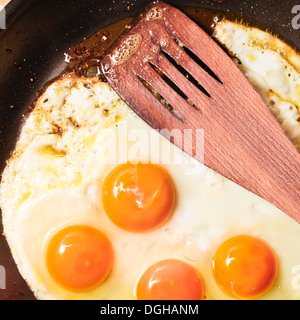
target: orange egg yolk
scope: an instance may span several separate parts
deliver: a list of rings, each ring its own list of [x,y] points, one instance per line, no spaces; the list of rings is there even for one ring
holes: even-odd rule
[[[275,280],[277,273],[277,259],[272,249],[263,241],[254,237],[245,235],[241,235],[229,239],[222,244],[217,250],[214,256],[212,265],[213,269],[213,273],[216,281],[225,292],[233,297],[241,299],[252,299],[261,295],[271,288]]]
[[[119,165],[110,172],[104,181],[103,194],[103,203],[106,213],[113,223],[123,229],[133,232],[143,232],[152,230],[162,225],[171,215],[175,202],[175,189],[172,181],[169,175],[160,166],[151,164],[132,164],[128,163]]]
[[[142,274],[137,284],[136,291],[137,299],[142,300],[202,300],[204,295],[204,289],[202,280],[196,269],[183,261],[170,259],[168,260],[161,261],[153,265]]]
[[[47,265],[49,272],[53,278],[58,284],[67,289],[73,291],[86,291],[94,288],[103,282],[108,275],[111,269],[113,261],[113,250],[110,242],[106,236],[100,231],[92,227],[80,225],[75,225],[64,228],[53,236],[48,245],[46,259]]]

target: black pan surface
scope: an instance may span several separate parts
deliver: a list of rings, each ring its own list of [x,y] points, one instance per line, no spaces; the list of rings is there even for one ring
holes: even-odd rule
[[[13,0],[6,8],[6,30],[0,30],[0,172],[4,169],[5,163],[14,147],[24,111],[34,100],[38,91],[42,89],[46,82],[59,75],[66,66],[64,54],[73,46],[95,33],[99,29],[124,18],[144,10],[153,1],[143,0],[62,0],[58,1],[48,0]],[[252,20],[265,28],[269,28],[293,46],[300,49],[300,30],[293,30],[291,22],[294,16],[291,9],[297,4],[297,0],[288,0],[282,1],[270,0],[175,0],[167,2],[175,6],[192,6],[212,10],[226,14],[233,13]],[[26,300],[35,298],[20,275],[14,263],[4,237],[0,235],[0,265],[4,266],[6,274],[6,289],[0,289],[0,300]],[[0,223],[0,233],[3,227]]]

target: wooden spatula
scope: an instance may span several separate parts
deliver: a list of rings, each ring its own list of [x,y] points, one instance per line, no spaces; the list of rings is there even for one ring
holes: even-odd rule
[[[162,2],[153,5],[128,32],[119,39],[102,61],[101,65],[103,74],[114,89],[137,114],[154,128],[164,131],[166,138],[171,139],[167,133],[178,128],[182,133],[186,129],[204,129],[204,164],[224,176],[270,202],[300,223],[300,156],[256,91],[226,53],[195,23],[179,10]],[[193,146],[188,153],[200,161],[203,157],[196,152],[197,135],[193,134],[189,143]],[[149,89],[149,85],[153,88],[169,103],[166,107]],[[174,139],[173,143],[182,148],[182,139]],[[175,110],[169,108],[170,104]]]

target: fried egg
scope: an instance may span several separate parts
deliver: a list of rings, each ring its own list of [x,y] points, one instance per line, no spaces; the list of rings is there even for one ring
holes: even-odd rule
[[[184,153],[151,128],[134,113],[106,83],[97,78],[86,78],[69,74],[50,84],[39,98],[24,123],[14,151],[2,175],[0,199],[4,232],[19,270],[38,299],[294,299],[300,298],[297,270],[300,265],[300,254],[296,244],[300,242],[300,225],[271,204],[225,178]],[[216,37],[233,55],[241,69],[262,96],[296,147],[300,146],[300,126],[297,120],[300,116],[297,107],[300,102],[299,89],[298,54],[267,32],[222,20],[216,27]]]
[[[300,87],[300,79],[299,75],[300,65],[300,56],[290,47],[282,41],[269,33],[263,31],[256,28],[250,27],[224,20],[216,24],[215,35],[216,37],[236,59],[237,64],[248,79],[260,94],[284,130],[298,150],[300,152],[300,119],[299,115]]]

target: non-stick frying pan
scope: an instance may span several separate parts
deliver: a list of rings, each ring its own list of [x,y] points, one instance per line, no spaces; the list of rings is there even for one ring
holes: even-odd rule
[[[66,66],[64,54],[71,47],[79,43],[85,38],[89,37],[99,29],[117,21],[141,11],[153,1],[146,0],[62,0],[58,1],[48,0],[12,0],[6,8],[6,30],[0,30],[0,171],[4,169],[5,163],[14,147],[21,122],[25,110],[34,100],[38,91],[43,88],[46,82],[59,75]],[[297,0],[287,0],[283,1],[271,0],[176,0],[167,2],[175,6],[190,6],[208,9],[225,16],[231,13],[237,14],[242,18],[249,19],[263,28],[267,28],[284,39],[293,46],[300,49],[300,31],[292,28],[292,20],[295,16],[291,9],[297,4]],[[4,267],[6,277],[5,281],[6,289],[0,288],[0,300],[23,299],[34,299],[33,295],[20,275],[14,263],[4,237],[0,235],[0,265]]]

